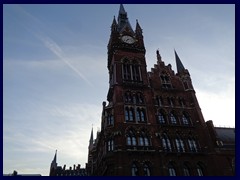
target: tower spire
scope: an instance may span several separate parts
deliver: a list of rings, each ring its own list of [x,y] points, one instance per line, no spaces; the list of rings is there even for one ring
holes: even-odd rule
[[[185,71],[185,69],[178,55],[175,50],[174,48],[175,57],[176,61],[177,71],[179,73],[183,71],[184,69]]]
[[[119,32],[120,32],[124,29],[126,30],[127,28],[130,32],[134,33],[132,28],[128,20],[127,13],[124,8],[122,3],[121,5],[120,3],[120,7],[118,17],[118,22]]]

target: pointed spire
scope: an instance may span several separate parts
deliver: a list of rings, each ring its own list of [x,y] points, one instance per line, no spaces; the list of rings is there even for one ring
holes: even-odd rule
[[[120,4],[119,14],[126,14],[126,12],[124,8],[123,4]]]
[[[90,145],[93,145],[93,126],[92,129],[90,139]]]
[[[117,23],[114,15],[113,21],[111,27],[112,32],[113,31],[117,31]]]
[[[56,149],[54,158],[53,160],[53,163],[57,163],[57,151]]]
[[[142,29],[139,24],[137,19],[136,22],[136,29],[135,30],[136,34],[137,34],[141,35],[142,33]]]
[[[120,7],[118,17],[118,24],[119,32],[120,32],[125,29],[127,29],[131,32],[134,33],[132,28],[128,20],[127,13],[124,8],[122,4],[120,4]]]
[[[182,63],[175,50],[174,48],[176,62],[177,70],[178,73],[182,72],[184,69],[185,71],[185,69]]]

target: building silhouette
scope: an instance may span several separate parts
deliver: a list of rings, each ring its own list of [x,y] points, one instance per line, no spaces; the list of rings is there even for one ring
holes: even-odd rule
[[[107,64],[109,76],[109,88],[107,96],[107,103],[103,101],[102,108],[101,131],[97,132],[97,137],[93,140],[93,129],[91,133],[88,150],[89,150],[88,159],[86,166],[86,175],[93,176],[210,176],[222,175],[231,176],[235,174],[235,128],[214,127],[212,120],[205,122],[194,89],[189,71],[185,68],[176,51],[174,51],[176,60],[177,72],[173,72],[171,64],[166,65],[161,56],[159,50],[156,51],[156,63],[149,73],[147,72],[145,55],[146,51],[144,41],[142,29],[138,21],[134,30],[128,20],[127,13],[121,3],[117,20],[114,16],[111,28],[111,32],[108,47],[108,59]],[[57,175],[52,172],[58,168],[54,160],[51,166],[50,175]]]

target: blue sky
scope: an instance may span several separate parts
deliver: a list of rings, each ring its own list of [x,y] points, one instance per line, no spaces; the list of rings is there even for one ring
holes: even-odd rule
[[[108,90],[107,45],[110,34],[110,28],[114,14],[117,18],[119,8],[119,4],[89,5],[8,5],[4,4],[3,9],[3,155],[3,172],[7,174],[16,170],[20,173],[40,173],[47,176],[56,148],[58,152],[58,164],[70,166],[80,163],[83,168],[87,160],[88,143],[92,126],[96,138],[96,131],[100,129],[102,102],[106,100]],[[165,64],[171,64],[176,73],[174,53],[174,47],[185,67],[189,70],[198,99],[205,121],[213,120],[214,125],[235,127],[235,5],[182,5],[154,4],[150,5],[124,4],[125,9],[128,13],[129,20],[133,28],[135,28],[137,18],[143,30],[146,51],[147,68],[149,72],[156,62],[156,52],[158,48]]]

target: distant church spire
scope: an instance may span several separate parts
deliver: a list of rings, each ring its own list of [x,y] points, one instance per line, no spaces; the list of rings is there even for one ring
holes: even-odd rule
[[[93,145],[93,129],[92,127],[91,134],[89,144],[90,146]]]
[[[177,70],[178,73],[182,72],[184,69],[185,71],[185,69],[178,55],[175,50],[174,50],[176,62]]]
[[[50,167],[50,175],[49,173],[50,176],[54,175],[55,171],[57,168],[57,149],[55,153],[55,154]]]

